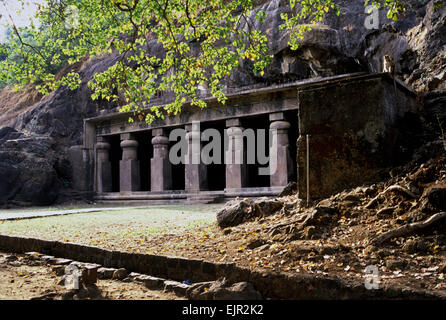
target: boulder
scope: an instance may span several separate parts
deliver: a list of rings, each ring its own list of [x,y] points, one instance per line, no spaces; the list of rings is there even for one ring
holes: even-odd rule
[[[2,127],[4,128],[0,128],[0,146],[12,136],[15,137],[16,137],[21,134],[17,132],[14,128],[10,127]]]
[[[442,211],[446,210],[446,188],[432,188],[429,192],[427,196],[427,198],[430,204],[435,208]]]
[[[402,248],[404,252],[406,252],[410,254],[417,253],[423,253],[427,251],[429,247],[428,246],[423,240],[411,240],[413,239],[406,241]]]
[[[287,196],[296,195],[298,191],[298,186],[296,182],[290,182],[282,191],[279,195],[279,197],[283,197]]]
[[[241,282],[230,285],[226,279],[223,278],[213,282],[198,283],[189,287],[186,292],[186,298],[193,300],[261,300],[262,298],[261,294],[257,291],[251,283],[247,282]]]
[[[336,209],[331,207],[327,207],[322,206],[318,207],[317,207],[308,214],[302,225],[305,226],[316,225],[314,224],[323,225],[329,223],[332,219],[334,213],[336,213]]]
[[[98,268],[97,273],[99,279],[112,279],[114,272],[118,269],[112,268],[108,268],[100,267],[102,268]]]
[[[116,270],[115,270],[113,274],[112,279],[117,280],[122,280],[126,278],[128,276],[129,272],[124,268],[120,268]]]
[[[253,205],[255,210],[254,211],[254,215],[258,217],[263,217],[271,215],[275,213],[280,210],[283,206],[283,202],[276,199],[275,199],[263,197],[255,200],[254,199]]]
[[[0,204],[4,204],[11,201],[21,204],[34,205],[51,205],[57,198],[60,186],[54,166],[56,159],[56,152],[52,147],[54,142],[51,138],[34,136],[25,138],[10,140],[4,142],[0,150],[0,183]]]
[[[234,200],[227,203],[221,210],[217,212],[217,219],[218,225],[222,228],[233,227],[249,220],[255,217],[262,217],[271,215],[280,210],[283,206],[283,202],[272,198],[263,197],[253,200],[246,199],[242,200]]]
[[[165,281],[164,282],[164,292],[172,292],[176,294],[178,296],[185,296],[188,288],[191,286],[184,283],[182,283],[175,281],[171,281],[167,280]]]
[[[400,270],[404,269],[407,265],[407,262],[403,260],[392,259],[388,259],[386,262],[386,267],[391,270]]]
[[[221,210],[217,212],[217,222],[220,227],[223,228],[235,226],[242,223],[247,220],[252,213],[252,207],[253,201],[246,199],[242,201],[235,200],[228,202]]]

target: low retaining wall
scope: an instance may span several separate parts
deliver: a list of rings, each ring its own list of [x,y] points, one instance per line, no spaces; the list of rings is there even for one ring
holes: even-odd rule
[[[212,281],[224,276],[231,282],[237,282],[246,281],[251,282],[263,297],[278,299],[410,299],[435,299],[446,298],[432,293],[414,291],[410,289],[388,288],[382,288],[378,290],[367,290],[362,283],[346,281],[334,278],[303,274],[290,275],[282,273],[252,271],[246,268],[237,266],[233,263],[214,263],[201,260],[136,253],[132,253],[109,250],[97,247],[65,242],[53,241],[31,238],[4,235],[0,235],[0,250],[17,253],[24,253],[33,251],[53,256],[103,265],[103,267],[124,268],[130,271],[173,280],[181,281],[188,280],[194,282]]]

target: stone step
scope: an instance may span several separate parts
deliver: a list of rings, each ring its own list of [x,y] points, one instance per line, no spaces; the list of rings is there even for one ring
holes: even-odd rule
[[[202,195],[204,196],[199,195],[197,196],[191,196],[187,198],[187,203],[194,204],[194,203],[203,204],[208,204],[221,202],[225,199],[224,198],[223,196],[210,196]]]

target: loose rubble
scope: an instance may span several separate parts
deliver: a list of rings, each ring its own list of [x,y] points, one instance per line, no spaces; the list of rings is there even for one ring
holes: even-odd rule
[[[0,253],[0,300],[160,300],[185,299],[171,291],[163,291],[161,287],[149,288],[136,281],[129,283],[102,278],[98,280],[101,268],[97,265],[57,258],[40,254],[36,252],[30,252],[26,254],[10,254]],[[76,281],[73,282],[73,274],[77,276]],[[77,287],[72,286],[77,281]]]

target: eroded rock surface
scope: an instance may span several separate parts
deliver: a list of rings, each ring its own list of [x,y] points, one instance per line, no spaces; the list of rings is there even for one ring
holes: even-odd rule
[[[262,298],[261,294],[257,291],[251,283],[247,282],[241,282],[230,285],[227,280],[225,278],[212,282],[198,283],[192,286],[186,291],[186,295],[189,299],[194,300],[261,300]]]
[[[363,1],[349,0],[337,0],[341,10],[340,17],[331,14],[319,25],[306,35],[297,51],[291,51],[288,45],[289,32],[280,30],[279,26],[282,22],[280,15],[290,11],[288,0],[256,1],[267,14],[263,25],[252,16],[255,25],[267,34],[269,48],[275,58],[262,77],[253,75],[250,62],[243,62],[227,82],[228,92],[248,86],[260,87],[268,85],[310,78],[336,75],[361,71],[374,73],[382,71],[382,57],[389,54],[395,63],[396,75],[421,92],[429,92],[424,119],[433,132],[438,132],[437,115],[444,124],[445,87],[446,73],[446,7],[434,10],[434,1],[411,1],[412,9],[402,21],[392,22],[387,19],[384,10],[380,10],[380,24],[378,29],[365,29],[364,22],[367,16]],[[69,148],[82,143],[83,119],[116,110],[117,105],[103,101],[92,102],[87,84],[95,73],[104,71],[120,58],[115,54],[80,62],[76,67],[80,72],[82,83],[75,92],[63,87],[43,98],[14,122],[0,123],[0,203],[12,202],[26,204],[50,204],[56,200],[61,190],[60,186],[69,187],[71,182],[72,167],[66,154]],[[151,55],[162,55],[163,49],[155,40],[151,40],[148,46]]]

